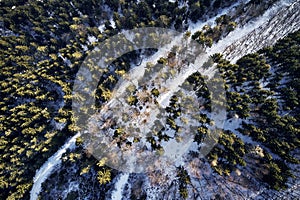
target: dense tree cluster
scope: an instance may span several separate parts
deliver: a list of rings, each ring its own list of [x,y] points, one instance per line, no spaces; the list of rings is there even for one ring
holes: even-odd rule
[[[200,30],[196,32],[192,35],[192,39],[196,40],[198,42],[202,45],[210,47],[212,46],[213,42],[217,42],[218,41],[236,28],[237,24],[236,22],[232,21],[231,17],[227,15],[222,15],[215,20],[216,24],[214,27],[208,26],[210,25],[205,25],[202,30]]]
[[[1,134],[1,161],[2,169],[0,175],[0,198],[20,199],[27,195],[36,169],[61,145],[64,140],[79,129],[74,124],[71,111],[71,95],[72,83],[79,66],[89,50],[108,37],[123,29],[148,26],[170,27],[174,26],[178,30],[184,30],[189,17],[193,16],[193,21],[199,20],[204,13],[204,9],[215,10],[205,1],[193,2],[190,6],[182,2],[170,3],[163,1],[143,1],[137,2],[116,0],[112,1],[61,1],[1,1],[0,20],[1,78],[1,122],[0,126]],[[113,63],[116,72],[104,74],[96,97],[98,104],[109,99],[111,94],[110,89],[128,68],[129,60],[125,57]],[[132,58],[141,52],[132,52],[127,58]],[[157,90],[152,90],[153,95],[157,95]],[[201,6],[201,13],[197,11]],[[187,7],[191,6],[192,12]],[[129,100],[134,103],[133,99]],[[183,5],[179,7],[179,3]]]
[[[239,166],[246,166],[246,163],[243,157],[246,153],[245,145],[243,141],[234,134],[229,131],[225,131],[220,133],[220,137],[218,143],[218,144],[209,154],[209,159],[213,168],[215,169],[218,174],[224,175],[222,174],[229,176],[231,172],[236,170]]]
[[[232,64],[224,59],[221,54],[216,54],[212,57],[226,81],[228,109],[229,111],[229,117],[236,115],[245,120],[237,131],[245,135],[249,136],[255,141],[259,142],[265,149],[264,151],[270,151],[280,157],[280,159],[276,159],[269,156],[264,157],[263,162],[268,170],[263,179],[272,187],[278,190],[286,187],[285,184],[289,176],[293,176],[288,167],[287,163],[295,163],[299,164],[299,160],[294,157],[292,152],[299,148],[300,131],[299,126],[299,86],[299,47],[299,30],[279,41],[276,45],[261,50],[257,53],[247,55],[238,60],[236,64]],[[227,146],[231,143],[223,143]],[[232,153],[225,155],[235,155]]]
[[[213,1],[201,0],[167,2],[163,0],[148,0],[135,2],[124,0],[102,1],[81,0],[61,1],[32,1],[2,0],[0,11],[0,98],[0,161],[1,165],[0,178],[0,199],[28,199],[35,171],[62,145],[65,140],[79,130],[71,111],[72,89],[74,78],[82,62],[92,49],[100,42],[124,29],[152,26],[185,30],[189,21],[196,22],[206,14],[215,12],[220,8],[235,1],[224,2],[219,0]],[[249,122],[244,123],[240,132],[253,138],[280,156],[282,160],[275,160],[269,157],[267,164],[269,171],[263,179],[269,183],[276,183],[274,188],[279,189],[290,175],[285,161],[299,163],[290,153],[299,146],[299,32],[295,32],[274,46],[242,58],[234,65],[223,59],[221,55],[215,55],[213,58],[226,80],[228,104],[228,110],[242,118],[249,118]],[[130,67],[130,62],[137,61],[140,54],[150,55],[156,50],[148,49],[130,52],[115,61],[107,68],[103,69],[103,75],[100,79],[96,94],[98,108],[112,96],[111,90],[118,80],[124,76]],[[219,144],[210,156],[213,162],[216,158],[221,165],[214,168],[219,172],[227,173],[238,165],[244,165],[245,145],[231,133],[224,131]],[[104,166],[105,161],[100,161],[95,167],[95,159],[89,158],[88,153],[76,152],[68,152],[64,157],[65,165],[71,162],[78,163],[81,175],[94,172],[99,184],[108,184],[114,175],[112,170]],[[215,27],[206,27],[192,37],[198,41],[208,46],[233,29],[236,25],[227,15],[217,18]],[[186,81],[193,86],[204,110],[209,110],[210,105],[208,89],[203,87],[204,78],[196,72]],[[174,96],[168,109],[167,127],[177,132],[179,128],[175,120],[184,122],[180,112],[182,108]],[[180,193],[184,198],[187,194],[185,188],[189,181],[186,173],[182,168],[177,172],[181,178]],[[203,138],[210,131],[203,125],[198,128],[195,140],[200,144]],[[157,65],[146,66],[150,75],[152,69],[168,62],[168,58],[162,58]],[[126,99],[130,105],[135,106],[139,103],[135,94]],[[205,114],[194,116],[203,124],[211,122]],[[161,92],[156,88],[152,88],[150,94],[154,100]],[[168,136],[158,132],[157,141],[168,140]],[[83,145],[80,137],[77,141],[78,146]],[[262,80],[269,84],[262,86]],[[154,138],[148,138],[151,142]]]

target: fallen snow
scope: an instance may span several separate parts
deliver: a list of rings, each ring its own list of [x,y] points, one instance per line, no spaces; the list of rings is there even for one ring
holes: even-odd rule
[[[238,28],[216,44],[215,44],[207,51],[210,55],[219,52],[225,52],[228,57],[233,61],[249,52],[257,50],[258,46],[262,48],[263,44],[256,44],[255,48],[247,49],[247,45],[251,44],[247,39],[247,35],[267,22],[271,19],[273,19],[273,24],[278,24],[275,22],[280,22],[281,14],[274,20],[278,11],[283,10],[282,15],[286,15],[286,12],[293,10],[299,6],[299,2],[295,2],[289,9],[282,9],[293,1],[281,1],[280,3],[276,4],[261,17],[260,17],[255,21],[247,24],[242,28]],[[61,161],[60,159],[63,153],[65,153],[68,148],[73,148],[77,137],[79,137],[81,133],[78,133],[74,136],[62,146],[60,150],[47,160],[47,161],[36,173],[32,189],[30,193],[31,195],[30,199],[37,199],[39,193],[41,189],[41,185],[48,177],[54,169]],[[116,184],[116,192],[113,193],[115,199],[121,199],[122,192],[128,180],[129,174],[123,174]],[[166,97],[159,99],[162,104],[173,92],[177,90],[177,86],[185,80],[186,77],[196,69],[190,68],[186,74],[182,74],[182,79],[178,78],[178,82],[179,84],[171,87],[170,91]],[[231,130],[237,134],[238,134],[235,130],[240,124],[240,119],[236,119],[230,122],[228,121],[225,122],[225,129]],[[192,33],[202,28],[203,25],[208,23],[214,23],[215,17],[205,22],[203,22],[189,26]],[[156,60],[165,54],[165,48],[161,48],[151,59]],[[294,29],[287,28],[286,31],[281,31],[282,35],[277,35],[276,38],[272,37],[273,44],[278,39]],[[237,53],[233,51],[228,50],[228,46],[233,44],[240,45],[239,51],[242,51]],[[151,190],[155,192],[154,188],[149,189],[149,195],[146,199],[157,199],[157,195],[153,194],[150,196]],[[251,139],[241,135],[237,135],[247,142],[254,144],[254,143]],[[299,27],[299,17],[295,16],[296,20],[293,24],[292,28]],[[97,28],[102,32],[104,29],[104,25],[101,25]],[[267,31],[269,34],[260,34],[267,38],[272,31]],[[241,43],[237,42],[246,36],[245,42]],[[286,24],[281,27],[281,30],[285,30]],[[228,10],[224,10],[220,15],[225,14]],[[63,58],[68,65],[71,64],[67,60]],[[114,25],[114,21],[110,20],[113,27]],[[137,71],[142,69],[137,67]],[[149,62],[148,58],[144,63],[145,62]],[[270,28],[264,30],[272,30]],[[121,91],[125,88],[120,88]],[[255,42],[257,40],[251,40]],[[145,66],[145,64],[140,66]],[[245,51],[241,50],[246,49]]]
[[[125,173],[121,175],[115,185],[115,191],[113,191],[111,198],[113,200],[121,200],[122,198],[122,193],[124,189],[126,184],[128,183],[129,173]]]
[[[33,184],[32,188],[30,192],[30,200],[36,200],[38,197],[39,192],[40,194],[42,184],[48,177],[51,174],[55,167],[61,163],[61,156],[65,153],[67,149],[73,149],[75,146],[76,138],[80,136],[81,135],[79,132],[75,135],[64,144],[55,154],[48,159],[36,173],[36,174],[33,180]]]
[[[102,24],[98,26],[98,29],[101,33],[104,32],[105,28],[105,24]]]
[[[99,41],[98,40],[95,36],[90,36],[89,34],[88,39],[89,43],[92,44],[95,42]]]

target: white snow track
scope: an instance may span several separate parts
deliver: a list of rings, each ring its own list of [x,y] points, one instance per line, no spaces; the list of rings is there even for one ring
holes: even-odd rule
[[[65,153],[67,149],[71,149],[75,147],[76,138],[80,136],[80,133],[78,133],[75,135],[64,144],[55,154],[48,159],[36,173],[35,177],[34,178],[34,183],[30,193],[30,200],[34,200],[37,199],[39,192],[40,194],[42,184],[49,176],[58,164],[62,163],[61,162],[61,156]]]
[[[207,53],[211,54],[219,52],[223,52],[226,57],[232,61],[235,61],[239,58],[249,53],[252,53],[266,46],[272,45],[279,39],[287,35],[287,34],[300,28],[300,5],[299,1],[285,1],[283,0],[270,8],[265,14],[254,21],[247,23],[244,27],[238,28],[209,49]],[[69,140],[52,156],[48,159],[36,173],[30,196],[30,200],[36,200],[41,190],[41,185],[49,176],[61,161],[62,154],[66,152],[66,150],[74,147],[76,138],[80,136],[79,132]],[[121,199],[123,189],[128,180],[128,174],[122,174],[116,184],[116,192],[113,193],[113,199]],[[194,70],[187,70],[188,74],[183,75],[184,79],[190,74],[194,72]],[[168,96],[178,89],[174,86],[170,92],[169,90]],[[198,28],[202,30],[203,23],[201,23]],[[193,30],[197,28],[193,27]],[[155,57],[159,58],[159,55]],[[179,84],[182,81],[178,81]]]

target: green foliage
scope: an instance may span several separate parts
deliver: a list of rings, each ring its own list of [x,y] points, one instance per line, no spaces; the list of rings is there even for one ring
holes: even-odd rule
[[[0,99],[0,159],[1,167],[0,176],[0,199],[28,199],[33,176],[38,168],[62,145],[66,138],[74,134],[78,129],[72,116],[71,106],[73,81],[77,72],[89,50],[93,49],[97,42],[91,43],[87,39],[93,35],[100,42],[122,30],[147,26],[168,27],[173,26],[178,30],[185,30],[188,19],[197,22],[205,12],[213,12],[226,4],[215,0],[211,8],[211,2],[206,0],[189,0],[187,6],[178,7],[178,2],[155,1],[155,10],[152,1],[133,2],[120,0],[106,1],[46,1],[1,1],[1,29],[3,33],[0,38]],[[252,54],[240,59],[236,65],[229,64],[220,56],[213,56],[225,78],[228,89],[228,109],[243,118],[255,115],[259,116],[251,126],[244,125],[242,132],[263,143],[286,161],[299,162],[289,154],[300,145],[299,123],[299,32],[295,32],[273,47],[262,50],[259,54]],[[134,51],[113,62],[108,69],[102,69],[103,77],[92,77],[92,80],[100,83],[95,95],[97,107],[112,97],[112,88],[120,78],[126,78],[126,73],[130,67],[130,61],[138,56],[138,51]],[[229,16],[224,15],[217,19],[216,27],[206,26],[191,37],[205,46],[210,46],[238,26]],[[212,160],[232,154],[225,159],[232,164],[225,165],[223,172],[237,165],[243,165],[244,145],[230,134],[224,134],[218,147],[223,146],[225,150],[215,150],[211,155]],[[203,99],[203,107],[208,111],[210,106],[209,93],[202,76],[198,72],[188,78],[188,83],[192,85],[198,97]],[[269,165],[270,173],[264,180],[276,183],[276,188],[281,187],[289,175],[283,164],[276,162]],[[177,119],[185,120],[181,113],[178,97],[174,96],[168,109],[168,126],[178,131]],[[107,184],[111,178],[111,171],[103,166],[105,161],[99,163],[97,177],[100,184]],[[183,198],[189,197],[186,186],[190,182],[185,171],[179,171],[181,183],[180,193]],[[162,150],[158,142],[169,139],[165,134],[157,133],[157,138],[147,137],[154,149]],[[196,141],[201,142],[203,135],[209,134],[209,130],[200,125]],[[69,153],[65,159],[75,163],[81,158],[80,153]],[[81,167],[82,175],[90,172],[92,163]],[[259,81],[267,79],[270,90],[261,88]],[[113,12],[113,18],[116,28],[111,25],[107,4]],[[150,77],[152,70],[160,69],[161,65],[146,66]],[[134,95],[129,97],[128,102],[131,106],[137,104],[137,99]],[[87,61],[92,70],[97,70],[97,64],[92,59]],[[203,116],[195,116],[203,124],[210,120]],[[155,88],[151,92],[154,97],[159,96],[159,91]],[[270,66],[276,66],[275,74],[270,75]],[[166,65],[169,60],[162,58],[157,62]],[[269,97],[276,94],[280,99],[281,103]],[[75,143],[80,147],[83,142],[79,137]],[[248,91],[243,92],[241,87],[250,86]],[[85,96],[74,96],[84,102]],[[105,25],[104,30],[97,29],[100,24]],[[115,45],[114,48],[117,54],[120,47]],[[88,112],[90,108],[81,108],[83,112]],[[122,135],[123,131],[117,130],[116,135]],[[281,81],[284,76],[287,76],[285,84]],[[107,62],[111,62],[113,58],[107,58]],[[155,42],[161,38],[152,38]],[[129,88],[130,93],[136,89]],[[282,116],[283,112],[290,113]],[[117,12],[121,8],[122,13]]]
[[[214,27],[210,27],[209,25],[205,25],[202,29],[202,30],[197,31],[192,35],[192,39],[195,40],[202,45],[210,47],[212,46],[213,42],[215,42],[219,41],[222,37],[226,36],[229,32],[233,31],[237,26],[237,23],[231,20],[230,16],[226,15],[219,16],[216,20],[217,25]]]
[[[242,126],[236,130],[250,137],[269,149],[273,153],[279,156],[282,160],[274,160],[269,154],[264,151],[264,165],[268,167],[268,172],[263,175],[263,181],[267,182],[272,188],[277,190],[286,188],[285,184],[288,177],[293,177],[288,166],[284,163],[300,163],[300,161],[290,154],[299,148],[299,135],[300,131],[298,122],[299,120],[299,87],[295,87],[299,84],[299,31],[296,31],[273,46],[261,50],[257,53],[247,55],[238,60],[236,64],[232,64],[224,59],[221,54],[216,54],[211,57],[213,59],[226,82],[227,93],[226,93],[229,113],[228,117],[232,117],[236,115],[240,118],[248,119],[247,122],[242,122]],[[240,159],[245,155],[246,149],[238,142],[239,145],[234,145],[233,140],[223,135],[220,138],[219,144],[210,152],[209,157],[212,164],[216,171],[221,174],[227,173],[226,170],[230,172],[238,165],[244,166],[246,160]],[[222,23],[222,19],[218,19],[218,23]]]
[[[155,88],[151,90],[151,92],[153,96],[158,97],[159,95],[159,90]]]
[[[101,185],[109,183],[111,180],[111,171],[108,169],[104,169],[100,171],[98,171],[98,175],[97,178],[99,182]]]
[[[221,132],[221,133],[217,147],[212,148],[214,149],[209,153],[208,157],[210,162],[211,162],[212,167],[220,174],[224,174],[228,176],[229,176],[230,172],[234,171],[238,166],[245,166],[246,164],[245,160],[243,158],[245,154],[245,145],[243,141],[235,135],[229,131]]]
[[[183,167],[179,167],[177,170],[177,176],[179,179],[179,192],[181,196],[183,199],[187,199],[188,198],[188,194],[187,185],[190,184],[191,184],[190,178],[187,172]]]
[[[285,163],[279,160],[273,160],[275,161],[271,161],[268,165],[268,174],[266,174],[263,178],[270,186],[272,188],[276,190],[286,189],[286,184],[285,184],[288,178],[288,177],[292,176],[288,169],[288,168]]]
[[[129,96],[127,99],[127,103],[130,105],[137,105],[135,104],[139,101],[138,100],[135,96],[131,95],[133,96]]]

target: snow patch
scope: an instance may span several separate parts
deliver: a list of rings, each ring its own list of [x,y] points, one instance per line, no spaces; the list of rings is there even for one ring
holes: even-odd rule
[[[98,40],[95,36],[90,36],[89,34],[88,39],[89,43],[92,44],[95,42],[99,41]]]
[[[115,190],[112,194],[111,199],[114,200],[121,200],[122,198],[122,193],[124,189],[126,184],[128,183],[129,173],[125,173],[121,175],[115,185]]]
[[[42,184],[49,176],[57,165],[61,163],[61,156],[65,153],[67,149],[74,149],[75,147],[76,138],[77,138],[81,135],[79,131],[76,135],[75,135],[69,140],[52,156],[45,162],[41,168],[37,171],[33,181],[34,182],[32,188],[30,192],[30,200],[36,200],[38,197],[39,192],[40,194]]]

